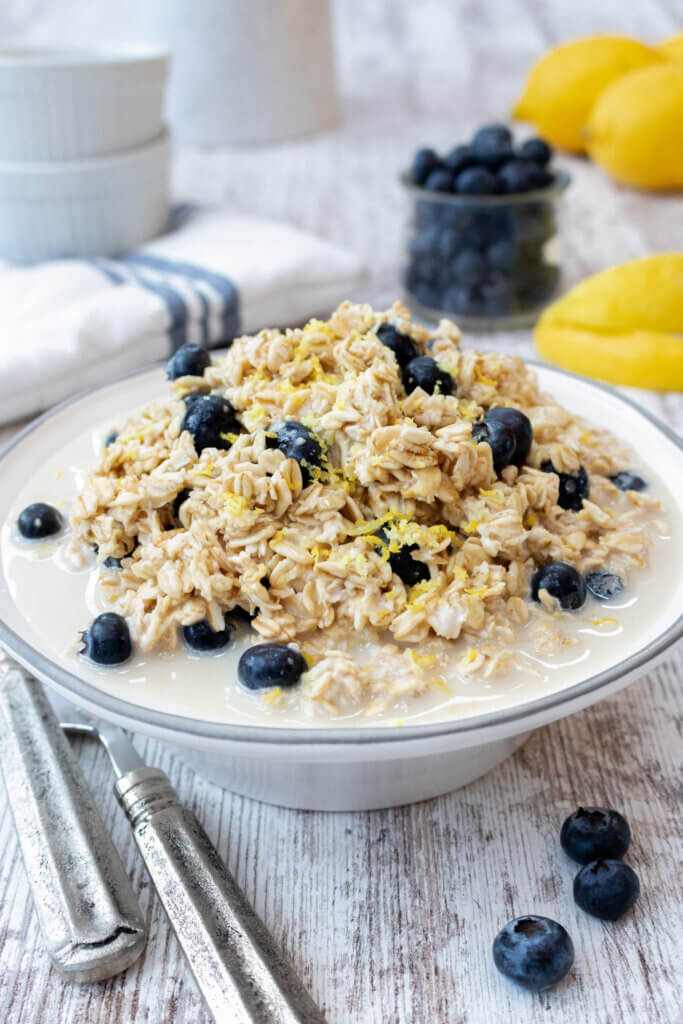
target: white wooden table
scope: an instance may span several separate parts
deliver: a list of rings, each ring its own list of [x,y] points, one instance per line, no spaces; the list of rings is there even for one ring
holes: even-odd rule
[[[485,778],[453,794],[419,805],[370,813],[328,815],[279,809],[248,801],[209,785],[149,740],[137,743],[143,756],[164,768],[197,813],[247,894],[292,959],[332,1024],[494,1024],[524,1019],[529,1024],[680,1024],[683,959],[680,800],[683,707],[680,651],[618,696],[534,734],[521,751]],[[484,119],[499,118],[511,104],[526,66],[552,41],[583,33],[620,30],[655,41],[681,27],[681,0],[594,1],[481,0],[477,3],[415,2],[411,0],[337,0],[335,12],[343,102],[341,130],[323,138],[253,151],[178,154],[175,184],[184,196],[229,202],[300,225],[363,252],[372,270],[363,296],[381,306],[398,292],[403,207],[395,175],[419,143],[448,146]],[[50,969],[41,944],[3,791],[0,801],[0,1021],[12,1024],[204,1024],[210,1019],[142,868],[111,791],[111,777],[104,752],[84,742],[81,759],[147,913],[150,938],[144,957],[123,976],[98,986],[68,987]],[[565,203],[566,264],[570,280],[647,252],[680,246],[683,198],[654,198],[616,188],[585,162],[568,161],[575,180]],[[559,823],[580,803],[615,806],[629,817],[635,838],[629,860],[641,876],[643,893],[635,911],[617,925],[605,925],[577,911],[570,896],[574,868],[558,847]],[[569,979],[550,993],[534,997],[510,986],[493,968],[489,947],[498,928],[512,917],[532,911],[563,921],[576,943],[576,965]],[[47,0],[12,0],[0,13],[0,37],[64,38],[64,20],[79,34],[98,27],[122,36],[130,0],[106,10],[81,0],[64,0],[58,16]],[[671,423],[683,428],[680,398],[643,396],[643,400]],[[477,343],[529,354],[530,334],[477,338]]]

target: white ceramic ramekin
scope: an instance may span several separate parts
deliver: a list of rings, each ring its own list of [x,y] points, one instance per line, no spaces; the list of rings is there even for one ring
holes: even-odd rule
[[[32,49],[0,50],[0,161],[63,161],[90,158],[143,146],[159,136],[163,127],[163,99],[168,66],[168,56],[162,51],[139,48],[124,48],[120,50],[66,50]]]
[[[75,659],[56,654],[15,605],[4,565],[0,564],[0,643],[30,671],[85,711],[165,742],[207,779],[247,796],[282,805],[308,809],[358,810],[389,806],[429,798],[466,784],[488,771],[519,747],[533,729],[580,710],[614,693],[643,674],[683,635],[683,576],[677,571],[675,596],[667,608],[657,613],[636,636],[624,635],[620,660],[605,671],[587,675],[575,684],[522,703],[476,715],[402,727],[322,727],[278,728],[206,721],[157,711],[134,703],[135,691],[121,687],[120,693],[106,692],[79,677]],[[28,473],[82,431],[137,404],[141,406],[165,393],[163,367],[136,373],[61,404],[12,440],[0,454],[0,524],[6,522]],[[668,481],[679,506],[683,498],[674,488],[680,477],[682,443],[670,430],[632,402],[607,387],[556,369],[538,366],[539,384],[566,406],[620,435],[661,480]]]
[[[169,203],[168,179],[170,156],[170,138],[165,132],[150,145],[111,156],[61,163],[0,162],[0,258],[23,264],[68,257],[114,256],[140,245],[161,232],[167,222]]]

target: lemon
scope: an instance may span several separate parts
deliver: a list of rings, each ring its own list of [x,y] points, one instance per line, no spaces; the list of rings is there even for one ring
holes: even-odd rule
[[[574,40],[553,48],[534,64],[527,78],[522,94],[513,111],[515,118],[532,122],[542,136],[559,147],[578,152],[586,150],[583,130],[590,111],[601,92],[616,79],[633,69],[665,60],[663,54],[650,47],[630,38],[615,36],[595,36]]]
[[[618,180],[633,186],[652,189],[670,189],[683,187],[683,65],[670,61],[630,72],[608,87],[598,99],[588,121],[586,133],[589,154],[601,167]]]
[[[683,251],[659,254],[618,265],[585,280],[545,310],[536,326],[535,341],[539,353],[548,360],[572,371],[615,384],[659,390],[683,390]]]
[[[683,32],[666,40],[661,43],[658,48],[666,58],[678,61],[683,61]]]

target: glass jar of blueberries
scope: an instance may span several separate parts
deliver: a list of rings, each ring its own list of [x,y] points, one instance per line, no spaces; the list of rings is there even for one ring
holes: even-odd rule
[[[567,173],[551,167],[552,149],[542,138],[529,138],[516,149],[509,129],[504,125],[488,125],[478,130],[469,144],[458,145],[442,158],[431,149],[420,149],[414,156],[412,169],[401,177],[410,205],[404,284],[408,302],[417,314],[432,320],[448,315],[466,328],[486,330],[529,326],[560,288],[560,265],[558,255],[558,203],[570,180]]]

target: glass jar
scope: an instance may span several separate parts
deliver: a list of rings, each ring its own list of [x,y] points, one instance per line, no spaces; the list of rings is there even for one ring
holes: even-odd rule
[[[533,192],[488,196],[474,196],[435,192],[416,186],[407,173],[400,177],[409,201],[406,265],[403,278],[407,303],[416,314],[427,320],[449,317],[468,329],[492,330],[529,327],[559,289],[561,276],[559,253],[558,204],[571,179],[565,171],[555,171],[552,185]]]

